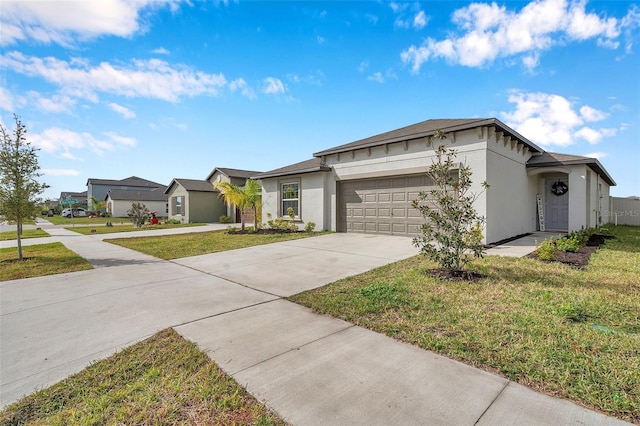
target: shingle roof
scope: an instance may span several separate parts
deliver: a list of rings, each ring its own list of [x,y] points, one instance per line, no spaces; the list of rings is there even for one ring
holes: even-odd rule
[[[540,155],[532,156],[527,163],[527,167],[550,167],[568,165],[576,165],[583,164],[587,165],[599,175],[611,186],[615,186],[616,183],[599,161],[596,158],[549,152],[544,152]]]
[[[120,180],[100,179],[92,178],[87,179],[87,186],[89,183],[99,185],[127,186],[150,187],[155,188],[164,187],[164,185],[159,183],[140,178],[136,176],[133,176]]]
[[[318,152],[312,155],[316,157],[370,147],[382,145],[389,143],[398,142],[430,136],[437,130],[442,130],[446,132],[465,130],[481,126],[493,126],[508,135],[523,142],[533,152],[541,152],[543,150],[495,118],[473,118],[471,119],[432,119],[373,136],[353,142]]]
[[[322,164],[321,158],[314,158],[309,160],[304,161],[266,172],[255,175],[252,178],[259,179],[281,176],[284,176],[322,171],[330,171],[331,168]]]
[[[109,197],[113,200],[142,201],[167,201],[167,196],[164,192],[166,187],[162,186],[152,190],[134,190],[112,189],[107,193],[107,197]]]
[[[201,192],[217,192],[209,181],[205,180],[199,180],[178,178],[174,178],[164,192],[167,193],[174,183],[181,185],[184,189],[188,191]]]
[[[256,171],[242,170],[229,168],[215,167],[211,172],[206,179],[209,180],[214,175],[216,171],[219,171],[225,175],[230,178],[237,178],[248,179],[257,174],[261,173],[260,171]]]

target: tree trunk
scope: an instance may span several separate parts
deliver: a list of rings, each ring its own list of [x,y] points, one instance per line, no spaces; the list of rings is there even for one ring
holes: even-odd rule
[[[22,233],[22,219],[18,217],[17,226],[17,240],[18,256],[18,260],[21,261],[23,260],[23,256],[21,239]]]

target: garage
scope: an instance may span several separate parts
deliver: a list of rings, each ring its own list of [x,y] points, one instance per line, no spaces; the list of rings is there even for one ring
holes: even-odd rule
[[[382,178],[344,181],[338,182],[339,215],[338,220],[338,229],[342,232],[356,232],[416,236],[420,233],[420,226],[424,221],[419,211],[411,206],[411,202],[417,198],[420,191],[428,191],[432,189],[432,180],[425,174],[418,175],[396,176]]]

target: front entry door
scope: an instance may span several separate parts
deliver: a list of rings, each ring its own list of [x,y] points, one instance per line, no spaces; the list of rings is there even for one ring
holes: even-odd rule
[[[559,187],[562,187],[561,183],[568,185],[566,178],[557,178],[555,179],[547,179],[545,186],[545,197],[546,203],[545,214],[546,228],[549,230],[568,230],[569,204],[569,194],[570,188],[561,195],[557,195]]]

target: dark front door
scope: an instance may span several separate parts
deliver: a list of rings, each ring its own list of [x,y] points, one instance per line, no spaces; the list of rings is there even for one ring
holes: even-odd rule
[[[546,228],[549,230],[568,230],[569,206],[569,193],[570,189],[566,190],[563,194],[557,195],[562,191],[563,185],[569,185],[566,178],[547,179],[545,186],[545,199],[546,203],[545,214]]]

